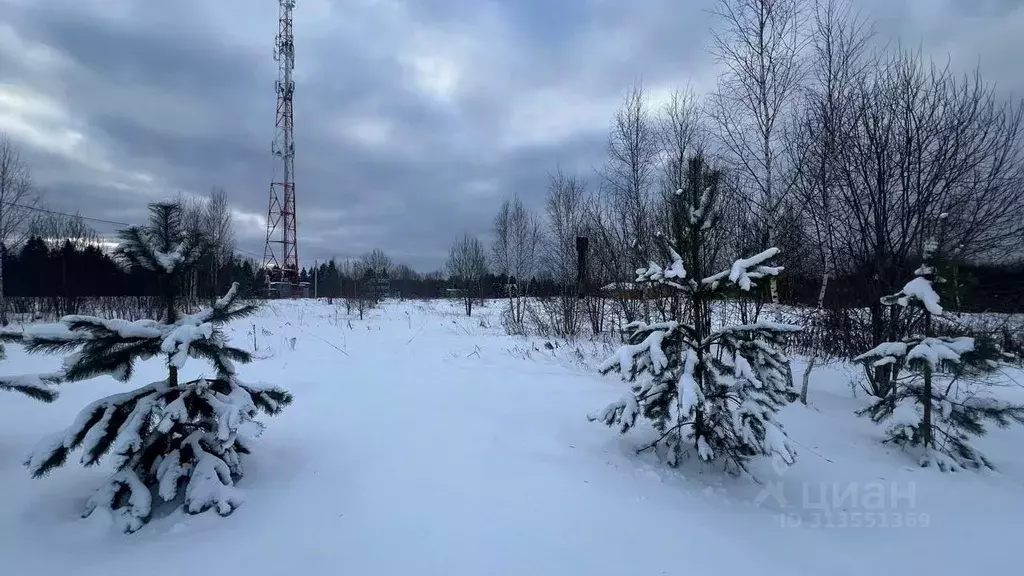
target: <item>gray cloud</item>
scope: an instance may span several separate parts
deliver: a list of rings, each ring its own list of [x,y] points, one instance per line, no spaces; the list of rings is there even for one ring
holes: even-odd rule
[[[609,119],[624,90],[638,77],[657,94],[688,83],[700,90],[712,87],[716,72],[707,54],[708,2],[579,0],[556,3],[528,0],[479,3],[462,0],[299,0],[295,11],[297,179],[301,258],[304,264],[334,256],[354,256],[378,246],[423,271],[442,265],[450,240],[463,232],[486,236],[498,203],[515,193],[539,209],[548,175],[558,165],[594,180],[590,169],[601,161]],[[269,150],[273,131],[276,66],[270,56],[278,17],[275,3],[244,0],[149,2],[141,0],[0,0],[0,126],[22,144],[51,207],[122,222],[140,219],[148,201],[182,192],[202,193],[215,184],[226,187],[238,217],[241,249],[262,255],[263,221],[274,164]],[[955,2],[944,8],[929,0],[896,2],[870,1],[864,9],[879,16],[879,32],[950,54],[956,64],[971,66],[982,56],[985,74],[1009,88],[1024,88],[1012,64],[1024,15],[1020,5],[1006,0]]]

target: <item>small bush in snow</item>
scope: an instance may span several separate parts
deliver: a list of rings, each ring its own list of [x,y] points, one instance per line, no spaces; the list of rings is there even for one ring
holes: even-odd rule
[[[71,451],[82,449],[81,464],[96,465],[104,455],[112,455],[115,474],[87,503],[86,516],[100,509],[108,511],[126,532],[136,531],[151,518],[155,496],[170,503],[180,497],[187,512],[198,513],[214,507],[221,516],[231,513],[242,501],[233,483],[242,473],[240,456],[249,452],[247,440],[263,430],[256,413],[276,414],[293,399],[282,389],[243,383],[237,379],[234,363],[252,361],[249,352],[227,345],[222,324],[252,314],[256,307],[238,304],[238,283],[210,308],[188,316],[177,311],[179,282],[196,264],[206,247],[205,239],[183,233],[178,206],[170,204],[154,204],[149,227],[133,227],[121,233],[117,254],[130,266],[154,272],[160,281],[164,314],[163,319],[131,321],[67,315],[59,323],[29,327],[22,336],[28,351],[74,351],[65,361],[62,378],[72,382],[108,374],[123,382],[131,379],[135,360],[159,356],[167,359],[168,378],[131,391],[98,400],[82,410],[70,427],[40,443],[25,463],[36,478],[64,464]],[[216,370],[216,377],[180,382],[178,373],[189,357],[206,359]]]
[[[1024,423],[1024,407],[994,400],[980,394],[978,377],[996,370],[1007,359],[991,340],[968,337],[936,337],[933,332],[933,321],[944,314],[935,285],[945,282],[937,273],[933,260],[939,243],[932,238],[925,246],[923,261],[912,279],[898,293],[882,298],[882,304],[919,310],[922,333],[891,342],[885,342],[856,358],[868,369],[889,365],[895,377],[895,387],[886,395],[857,413],[888,425],[886,442],[920,450],[919,462],[924,468],[934,463],[941,471],[953,471],[965,468],[993,468],[992,464],[969,444],[970,437],[985,434],[984,420],[1004,428],[1012,422]]]
[[[749,258],[737,260],[728,270],[712,272],[716,247],[712,235],[720,218],[719,190],[720,172],[708,168],[698,156],[688,163],[687,189],[676,191],[671,237],[661,236],[666,266],[654,262],[638,271],[637,283],[678,292],[684,304],[678,318],[656,323],[634,322],[627,326],[628,342],[600,366],[602,373],[617,371],[634,384],[630,393],[589,417],[625,432],[633,428],[639,415],[649,419],[661,436],[648,447],[657,450],[675,467],[691,445],[703,461],[720,460],[732,471],[746,470],[745,463],[750,457],[777,454],[790,464],[796,456],[781,425],[775,419],[777,410],[795,397],[787,369],[789,360],[780,349],[784,336],[800,328],[782,323],[758,322],[712,330],[711,307],[714,298],[733,288],[748,292],[760,278],[777,275],[782,269],[767,264],[779,251],[773,247]]]

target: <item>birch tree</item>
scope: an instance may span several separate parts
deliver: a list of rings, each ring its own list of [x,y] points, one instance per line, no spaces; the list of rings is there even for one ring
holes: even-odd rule
[[[803,19],[800,0],[717,0],[712,12],[723,28],[712,30],[713,45],[712,53],[726,69],[711,97],[707,111],[718,128],[717,135],[734,171],[742,178],[743,188],[756,210],[762,244],[775,245],[777,214],[789,191],[785,167],[780,165],[783,158],[783,131],[787,114],[799,91],[802,75],[800,27]],[[772,303],[778,304],[777,280],[770,278]]]
[[[540,220],[526,208],[521,199],[517,196],[512,199],[504,201],[494,220],[492,254],[495,272],[507,276],[509,285],[507,294],[509,301],[509,308],[506,328],[512,332],[522,332],[525,328],[524,324],[526,308],[525,297],[528,293],[530,283],[540,270],[540,247],[543,237]]]
[[[824,302],[830,277],[835,276],[836,251],[835,238],[836,223],[834,200],[842,183],[841,164],[844,144],[850,137],[851,126],[856,107],[855,88],[873,61],[867,49],[873,34],[872,23],[854,11],[852,0],[818,0],[814,6],[809,37],[810,55],[808,69],[808,82],[802,94],[800,111],[787,136],[787,150],[793,171],[793,195],[803,210],[803,221],[809,224],[810,246],[821,276],[816,308],[808,319],[809,331],[817,330],[823,319]],[[806,405],[811,371],[820,359],[816,353],[810,355],[803,376],[801,400]]]
[[[607,159],[600,171],[600,199],[592,213],[592,228],[595,233],[595,255],[608,259],[604,264],[618,282],[629,282],[637,266],[644,263],[645,257],[653,248],[653,233],[658,214],[657,189],[658,173],[661,162],[657,118],[642,84],[636,83],[626,95],[613,120],[607,146]],[[639,300],[635,298],[618,299],[625,322],[631,322],[640,315]]]

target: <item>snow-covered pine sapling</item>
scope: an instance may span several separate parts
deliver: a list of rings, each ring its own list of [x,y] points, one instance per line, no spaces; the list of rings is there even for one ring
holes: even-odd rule
[[[885,342],[856,358],[869,369],[890,364],[895,378],[895,386],[887,396],[878,399],[857,414],[888,425],[886,441],[919,451],[919,463],[923,468],[935,464],[941,471],[954,471],[966,468],[993,468],[992,464],[969,444],[970,437],[985,434],[985,420],[1004,428],[1012,422],[1024,424],[1024,406],[1010,404],[979,395],[979,377],[998,369],[1004,358],[993,343],[969,337],[940,337],[934,335],[934,322],[945,314],[935,285],[945,283],[937,273],[935,261],[940,243],[934,237],[925,243],[921,266],[915,271],[914,276],[899,292],[882,298],[882,304],[918,310],[921,333],[892,342]]]
[[[53,385],[61,383],[61,374],[23,374],[25,375],[0,376],[0,391],[10,391],[17,392],[38,400],[49,403],[54,401],[59,396]],[[0,330],[0,360],[6,359],[6,352],[2,343],[18,342],[22,341],[22,331],[5,328]]]
[[[274,415],[293,400],[283,389],[243,383],[236,377],[235,362],[251,362],[251,353],[228,345],[221,327],[226,323],[253,314],[255,307],[238,303],[238,283],[209,308],[190,315],[179,311],[178,285],[197,264],[207,244],[202,237],[183,232],[178,205],[153,204],[149,226],[129,228],[121,233],[117,255],[129,266],[151,272],[159,279],[165,312],[160,320],[129,321],[76,315],[63,317],[59,323],[27,328],[23,340],[29,352],[73,352],[66,358],[62,376],[70,382],[108,374],[121,381],[130,380],[136,359],[166,358],[167,377],[132,391],[103,398],[88,405],[67,429],[41,442],[25,463],[34,477],[39,477],[64,464],[70,452],[82,448],[81,464],[90,467],[109,454],[116,473],[87,503],[85,516],[105,509],[126,532],[136,531],[150,519],[156,496],[166,502],[181,501],[186,512],[199,513],[213,507],[221,516],[231,513],[242,501],[234,483],[242,473],[240,456],[249,452],[247,439],[258,435],[263,426],[256,418],[259,411]],[[215,376],[180,382],[179,372],[189,357],[205,359],[215,367]]]
[[[720,171],[709,168],[699,155],[688,162],[686,188],[676,192],[671,231],[660,237],[665,265],[654,262],[638,270],[637,282],[677,291],[683,303],[679,317],[656,323],[635,322],[627,326],[628,342],[600,366],[601,373],[616,371],[633,384],[631,391],[599,412],[589,415],[589,419],[618,427],[623,433],[633,428],[641,415],[650,421],[660,437],[640,450],[653,449],[675,467],[693,447],[701,460],[722,462],[732,472],[745,471],[748,458],[776,454],[791,464],[796,455],[782,427],[776,420],[776,411],[796,397],[786,369],[789,361],[782,349],[784,337],[800,327],[774,322],[758,322],[715,329],[711,321],[712,300],[730,292],[747,293],[763,278],[776,276],[783,270],[768,263],[779,251],[773,247],[753,256],[735,261],[729,268],[714,272],[721,243],[717,238],[723,208],[719,193]]]

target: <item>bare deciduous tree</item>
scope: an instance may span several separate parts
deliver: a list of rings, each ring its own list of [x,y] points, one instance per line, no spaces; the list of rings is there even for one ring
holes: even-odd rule
[[[543,259],[545,268],[554,281],[564,286],[574,285],[577,275],[576,237],[580,235],[584,223],[586,202],[586,182],[573,175],[566,174],[559,168],[550,178],[547,200],[545,206],[546,218],[546,230]]]
[[[607,146],[608,157],[600,172],[599,198],[591,205],[589,224],[593,261],[601,258],[600,266],[609,271],[613,281],[623,286],[630,286],[637,266],[643,264],[653,248],[653,229],[659,217],[659,194],[656,187],[661,160],[658,121],[651,109],[647,94],[641,83],[637,83],[626,95],[620,108],[615,114]],[[639,317],[642,300],[636,292],[627,290],[629,296],[616,300],[626,321],[632,321]]]
[[[800,88],[802,75],[800,26],[803,19],[800,0],[717,0],[713,13],[723,24],[722,30],[712,30],[714,56],[725,66],[726,71],[719,80],[719,87],[711,96],[709,111],[718,128],[718,137],[737,175],[741,176],[743,189],[756,209],[761,237],[757,243],[774,244],[776,215],[788,193],[787,172],[779,165],[783,155],[783,128],[787,113]],[[773,277],[770,284],[773,303],[778,303],[777,283]]]
[[[192,234],[205,233],[206,198],[180,192],[176,201],[180,208],[179,212],[183,230]],[[199,271],[194,269],[189,271],[188,277],[182,278],[183,285],[182,290],[183,296],[191,302],[196,303],[199,298]]]
[[[704,114],[699,101],[692,89],[674,91],[664,106],[658,119],[658,136],[663,159],[662,201],[667,205],[671,204],[676,191],[684,187],[689,156],[706,153],[709,138],[709,134],[704,125]]]
[[[392,259],[380,248],[375,249],[363,256],[362,261],[374,274],[383,277],[390,277],[394,265]]]
[[[420,274],[418,273],[409,266],[405,264],[399,264],[394,269],[392,274],[394,279],[398,284],[397,288],[400,299],[404,300],[408,295],[412,284],[420,279]]]
[[[579,332],[581,313],[581,298],[584,288],[579,282],[577,239],[583,232],[586,216],[586,184],[584,180],[565,173],[559,168],[550,178],[547,201],[545,206],[546,218],[546,229],[543,258],[545,271],[560,289],[560,293],[551,302],[545,302],[546,322],[552,330],[562,336],[574,336]]]
[[[1021,133],[1024,103],[1004,101],[977,73],[961,77],[924,59],[920,53],[901,49],[889,55],[858,81],[852,126],[843,143],[841,167],[842,181],[831,205],[837,257],[863,283],[856,287],[869,304],[871,346],[901,338],[906,319],[895,308],[881,305],[880,298],[899,289],[905,276],[915,265],[927,232],[945,213],[945,235],[960,257],[994,257],[1012,248],[1021,237],[1024,208],[1024,163]],[[872,394],[884,397],[894,385],[892,370],[881,365],[868,372]]]
[[[478,238],[466,234],[452,244],[448,261],[446,265],[449,277],[464,289],[463,298],[466,315],[471,317],[473,301],[478,297],[481,281],[487,273],[487,265],[485,249]]]
[[[77,214],[73,215],[53,212],[45,212],[38,215],[32,219],[28,227],[29,234],[42,238],[51,248],[60,248],[65,242],[69,242],[77,250],[81,250],[90,245],[97,245],[101,239],[99,233],[87,223],[84,218]]]
[[[202,197],[179,192],[176,202],[181,206],[180,215],[182,223],[183,229],[190,232],[203,232],[206,209],[206,199]]]
[[[383,250],[378,248],[364,255],[358,264],[356,271],[363,289],[361,293],[370,298],[373,304],[377,304],[387,296],[390,289],[390,281],[394,266],[392,259]]]
[[[540,222],[525,206],[518,197],[504,201],[494,221],[494,236],[492,246],[492,255],[495,272],[508,276],[509,315],[507,327],[510,331],[521,332],[524,328],[526,305],[525,297],[529,292],[530,283],[540,271],[539,248],[542,241],[542,232]]]
[[[815,3],[809,38],[810,55],[808,84],[804,90],[799,113],[787,136],[787,149],[793,173],[793,193],[802,208],[803,221],[807,223],[809,258],[804,262],[817,268],[821,278],[816,307],[805,321],[805,329],[814,333],[824,322],[824,303],[830,276],[834,276],[836,259],[834,198],[842,184],[842,169],[843,147],[848,139],[856,107],[855,90],[871,63],[867,50],[873,31],[871,23],[854,10],[852,0],[819,0]],[[803,375],[801,401],[806,404],[811,371],[819,359],[819,354],[815,351],[810,356]]]
[[[209,250],[205,257],[205,263],[200,266],[200,270],[193,271],[190,277],[185,279],[186,285],[183,292],[195,300],[202,293],[206,293],[212,298],[218,298],[226,287],[222,285],[221,270],[234,256],[235,242],[233,221],[226,191],[220,187],[212,187],[207,197],[180,193],[176,202],[181,206],[181,217],[183,229],[195,233],[201,233],[209,244]]]
[[[205,203],[203,216],[205,231],[211,245],[210,258],[210,267],[214,290],[214,294],[221,294],[226,286],[222,286],[220,275],[221,270],[226,263],[230,262],[234,254],[235,240],[232,216],[226,192],[222,187],[213,187]]]
[[[26,236],[27,230],[24,224],[39,200],[28,165],[22,159],[18,148],[4,133],[0,132],[0,323],[7,325],[7,309],[3,289],[3,259],[2,254],[4,250],[13,250],[23,242]]]
[[[655,186],[659,164],[658,125],[650,107],[646,91],[638,82],[627,94],[620,108],[615,115],[607,147],[608,158],[601,172],[601,188],[606,196],[614,227],[609,231],[615,236],[614,243],[619,252],[621,272],[630,278],[638,263],[642,263],[652,247],[652,229],[655,217]]]

